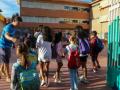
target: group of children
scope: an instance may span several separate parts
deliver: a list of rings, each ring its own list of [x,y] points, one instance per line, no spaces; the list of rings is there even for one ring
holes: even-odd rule
[[[44,26],[41,31],[41,32],[36,39],[36,43],[35,41],[35,37],[33,41],[33,36],[25,37],[23,40],[15,39],[16,48],[17,62],[13,64],[12,68],[11,77],[11,90],[39,90],[40,88],[40,86],[48,86],[49,84],[49,78],[48,80],[49,72],[49,68],[50,62],[52,58],[52,54],[53,50],[55,53],[55,57],[57,64],[56,72],[55,72],[54,76],[53,76],[55,80],[53,81],[56,83],[60,83],[62,82],[60,72],[63,65],[62,58],[64,57],[68,60],[68,64],[70,60],[69,56],[70,58],[71,53],[77,50],[78,50],[79,55],[77,56],[80,63],[80,64],[78,67],[74,68],[69,68],[69,64],[68,67],[70,74],[71,90],[78,90],[78,82],[79,72],[78,70],[81,65],[83,72],[82,76],[80,76],[81,81],[85,83],[88,83],[87,74],[87,65],[86,67],[87,62],[87,58],[89,54],[91,55],[93,64],[93,71],[96,72],[99,67],[100,69],[100,65],[97,59],[98,55],[100,51],[96,50],[98,40],[97,33],[96,31],[93,31],[90,36],[90,38],[88,37],[88,33],[80,26],[78,26],[76,27],[73,35],[71,33],[71,35],[68,39],[69,42],[64,49],[62,39],[62,33],[60,32],[56,33],[54,39],[53,38],[50,27]],[[39,70],[37,69],[37,65],[39,65]],[[55,48],[51,48],[52,45]]]

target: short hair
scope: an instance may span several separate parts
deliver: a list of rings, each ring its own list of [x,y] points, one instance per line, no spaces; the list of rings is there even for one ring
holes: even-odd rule
[[[22,22],[22,18],[17,14],[15,14],[13,15],[11,20],[13,21],[11,22],[16,21]]]

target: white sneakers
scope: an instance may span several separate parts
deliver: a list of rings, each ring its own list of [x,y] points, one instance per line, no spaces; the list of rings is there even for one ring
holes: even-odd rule
[[[89,82],[83,75],[79,77],[81,83],[83,83],[88,84]]]
[[[62,82],[61,79],[55,79],[54,82],[57,83],[61,83]]]

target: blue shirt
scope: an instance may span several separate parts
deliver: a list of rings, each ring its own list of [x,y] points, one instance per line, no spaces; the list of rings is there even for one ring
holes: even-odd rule
[[[11,24],[7,24],[9,25],[6,25],[3,29],[0,40],[0,48],[11,48],[13,43],[13,42],[5,38],[5,34],[8,33],[9,33],[11,37],[14,37],[15,35],[16,30],[15,29],[13,25]]]

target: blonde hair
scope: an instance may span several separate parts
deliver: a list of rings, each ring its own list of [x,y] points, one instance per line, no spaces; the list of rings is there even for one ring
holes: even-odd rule
[[[77,42],[76,37],[72,35],[69,39],[69,41],[73,42],[75,45]]]

